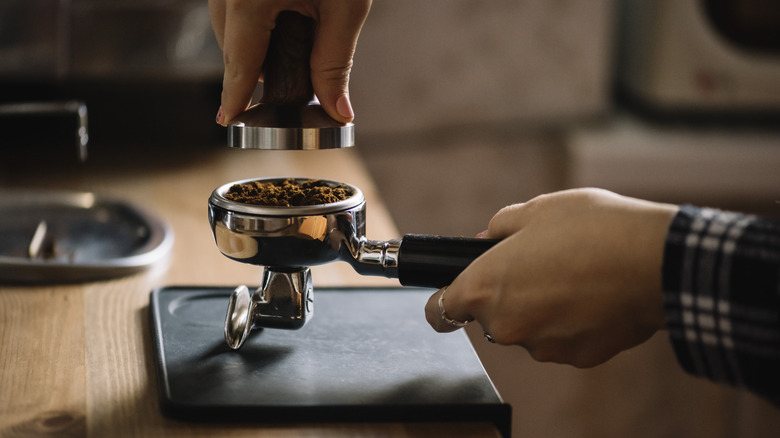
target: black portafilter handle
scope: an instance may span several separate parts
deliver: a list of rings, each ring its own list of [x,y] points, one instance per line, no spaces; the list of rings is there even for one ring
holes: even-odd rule
[[[448,237],[425,235],[407,234],[402,238],[398,256],[398,277],[401,284],[405,286],[411,286],[440,288],[448,285],[473,261],[496,244],[499,240],[475,238]]]

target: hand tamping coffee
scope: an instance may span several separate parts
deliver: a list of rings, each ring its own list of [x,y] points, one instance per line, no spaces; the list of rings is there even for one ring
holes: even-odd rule
[[[316,25],[313,19],[291,11],[283,11],[278,15],[263,65],[263,91],[261,101],[229,122],[227,134],[229,146],[244,149],[301,150],[333,149],[351,147],[355,145],[354,123],[342,123],[335,120],[326,113],[315,97],[311,80],[310,59]]]

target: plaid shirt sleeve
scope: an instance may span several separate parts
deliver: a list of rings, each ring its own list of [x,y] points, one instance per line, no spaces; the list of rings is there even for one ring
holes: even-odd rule
[[[671,224],[665,247],[663,272],[664,306],[667,325],[677,359],[687,372],[716,381],[744,387],[780,406],[780,221],[683,205]]]

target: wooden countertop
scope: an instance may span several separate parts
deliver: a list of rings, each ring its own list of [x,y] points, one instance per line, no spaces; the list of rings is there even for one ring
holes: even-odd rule
[[[172,228],[176,239],[168,259],[139,274],[110,281],[70,285],[40,286],[11,286],[0,284],[0,437],[52,435],[67,437],[193,437],[338,436],[427,437],[431,436],[498,437],[498,432],[490,423],[434,423],[255,425],[193,424],[166,419],[159,412],[148,312],[149,293],[153,287],[168,285],[219,285],[258,284],[261,268],[231,261],[218,252],[210,232],[206,212],[207,199],[213,189],[227,182],[254,177],[295,176],[333,179],[359,186],[367,200],[367,234],[370,239],[383,240],[399,237],[390,216],[354,150],[292,152],[280,151],[244,151],[219,147],[184,160],[137,160],[133,165],[87,166],[66,171],[24,172],[0,178],[3,188],[28,189],[51,189],[87,191],[128,201],[165,220]],[[365,286],[398,285],[395,280],[357,275],[347,263],[334,263],[312,268],[315,286]]]

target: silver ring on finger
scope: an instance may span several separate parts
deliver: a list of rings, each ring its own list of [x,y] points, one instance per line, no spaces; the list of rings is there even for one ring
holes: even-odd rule
[[[448,324],[455,327],[463,327],[467,325],[467,324],[473,320],[459,321],[449,318],[444,308],[444,295],[447,291],[447,287],[444,287],[440,296],[438,300],[438,306],[440,313],[441,319]]]

